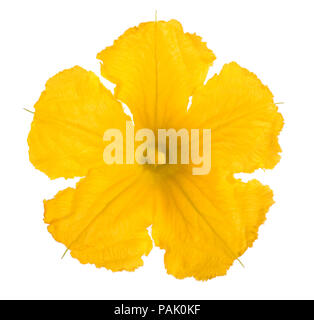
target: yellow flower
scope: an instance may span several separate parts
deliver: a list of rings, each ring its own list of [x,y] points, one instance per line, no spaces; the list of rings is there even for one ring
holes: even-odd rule
[[[75,188],[68,188],[58,193],[55,198],[44,202],[45,218],[49,231],[57,241],[62,242],[76,259],[83,263],[90,263],[116,271],[126,270],[132,271],[143,264],[142,255],[148,255],[152,248],[152,241],[147,228],[152,225],[152,235],[155,245],[165,250],[165,265],[167,272],[178,278],[193,277],[199,280],[205,280],[224,274],[237,258],[241,256],[257,237],[258,228],[264,222],[266,213],[273,203],[271,190],[254,179],[246,183],[233,177],[233,173],[244,172],[249,173],[259,168],[269,169],[274,167],[279,160],[280,148],[277,137],[283,125],[282,117],[273,101],[273,95],[255,75],[233,62],[224,66],[221,72],[204,84],[208,69],[213,63],[215,56],[195,34],[184,33],[179,22],[173,20],[144,23],[126,31],[113,45],[99,53],[97,57],[101,62],[101,75],[116,84],[114,96],[102,84],[96,75],[77,66],[59,73],[47,81],[45,90],[35,105],[35,114],[28,140],[30,160],[35,167],[54,179],[59,177],[70,178],[78,176],[83,177]],[[212,130],[212,157],[211,172],[207,175],[199,176],[191,175],[191,165],[106,165],[102,157],[105,144],[103,137],[105,130],[115,127],[125,132],[125,123],[131,119],[124,113],[120,100],[131,109],[136,129],[151,128],[155,131],[159,128],[207,128]],[[190,96],[193,96],[191,107],[187,108]]]

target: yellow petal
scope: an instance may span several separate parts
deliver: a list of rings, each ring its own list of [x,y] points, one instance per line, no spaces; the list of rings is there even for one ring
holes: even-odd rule
[[[199,280],[206,280],[218,276],[224,275],[235,260],[243,254],[247,248],[251,246],[256,238],[259,226],[264,222],[266,213],[273,202],[271,190],[266,186],[261,185],[258,181],[254,180],[247,183],[213,172],[207,176],[194,176],[186,174],[179,174],[175,180],[165,180],[158,196],[156,212],[153,218],[153,225],[152,234],[156,245],[166,250],[165,259],[165,265],[168,272],[178,278],[193,277]]]
[[[115,96],[128,105],[134,116],[135,124],[140,127],[155,128],[162,128],[175,127],[176,120],[186,113],[189,97],[197,87],[203,84],[209,67],[213,62],[215,57],[198,36],[183,32],[181,24],[174,20],[167,22],[162,21],[145,23],[141,24],[137,27],[127,30],[115,43],[98,54],[97,58],[101,60],[101,72],[104,77],[116,84]]]
[[[258,168],[272,169],[279,161],[281,149],[278,143],[278,137],[283,125],[283,119],[273,101],[273,96],[269,89],[265,86],[261,82],[254,74],[234,63],[230,63],[224,66],[220,74],[215,76],[207,82],[207,84],[194,95],[189,114],[190,127],[201,128],[210,128],[212,132],[212,167],[221,167],[231,172],[251,172]]]
[[[96,75],[79,67],[75,67],[59,73],[47,81],[46,88],[35,105],[35,114],[28,139],[30,160],[36,168],[47,174],[50,178],[84,176],[89,169],[103,164],[102,156],[104,148],[103,135],[106,128],[124,128],[127,117],[123,112],[122,105],[115,100],[110,92],[101,83]]]
[[[135,166],[113,165],[91,170],[88,175],[79,182],[76,189],[69,188],[57,194],[54,199],[45,201],[45,222],[49,224],[48,230],[56,240],[63,243],[71,251],[71,255],[76,258],[82,263],[91,263],[99,267],[105,267],[114,271],[126,270],[131,271],[143,264],[142,255],[148,255],[152,247],[152,242],[147,230],[152,222],[152,196],[147,175],[149,171],[144,171],[143,167]]]

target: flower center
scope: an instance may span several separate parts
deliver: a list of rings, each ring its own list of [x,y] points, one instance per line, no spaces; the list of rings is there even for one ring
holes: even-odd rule
[[[140,163],[144,164],[155,165],[155,166],[159,165],[163,165],[167,163],[167,160],[166,153],[162,151],[158,151],[158,148],[148,147],[146,151],[144,153],[142,157],[142,159],[140,159]]]

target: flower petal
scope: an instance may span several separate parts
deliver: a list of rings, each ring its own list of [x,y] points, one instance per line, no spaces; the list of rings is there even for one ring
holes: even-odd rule
[[[45,222],[49,224],[48,230],[56,240],[63,243],[71,251],[71,255],[76,258],[82,263],[91,263],[99,267],[105,267],[114,271],[126,270],[131,271],[143,264],[141,257],[148,254],[152,247],[152,242],[147,230],[152,222],[151,211],[145,208],[152,208],[152,198],[147,177],[143,167],[135,166],[111,165],[91,170],[86,177],[79,182],[76,189],[69,188],[57,194],[54,199],[45,201]]]
[[[190,127],[203,128],[210,128],[212,132],[212,167],[222,167],[231,172],[252,172],[259,168],[269,169],[274,167],[280,159],[281,148],[278,143],[278,137],[283,125],[283,119],[273,101],[273,96],[269,89],[252,73],[235,63],[231,63],[224,66],[220,74],[215,76],[207,82],[207,84],[194,95],[189,114]]]
[[[101,72],[104,77],[116,84],[115,96],[128,105],[134,116],[135,124],[140,127],[151,128],[162,128],[175,127],[176,119],[186,113],[189,97],[197,87],[203,84],[209,67],[213,63],[215,56],[205,45],[198,36],[183,32],[182,25],[178,21],[172,20],[168,22],[163,21],[143,23],[137,27],[127,30],[115,43],[98,54],[97,58],[101,60]]]
[[[110,92],[101,83],[97,76],[77,66],[59,73],[48,80],[46,84],[46,88],[35,105],[35,114],[28,140],[30,160],[36,168],[47,174],[50,178],[84,176],[89,169],[103,164],[103,157],[104,144],[103,139],[104,131],[108,128],[125,128],[125,121],[129,118],[124,114],[121,104],[115,100]]]
[[[266,213],[273,202],[272,197],[272,191],[266,186],[261,185],[258,181],[254,180],[244,183],[231,177],[227,177],[219,173],[212,173],[207,176],[195,176],[184,174],[179,175],[176,180],[168,181],[164,183],[162,190],[158,196],[156,212],[153,218],[153,225],[152,234],[156,245],[166,250],[165,259],[165,265],[168,272],[178,278],[193,277],[199,280],[205,280],[225,274],[234,261],[244,253],[247,248],[251,246],[256,238],[259,226],[264,222]]]

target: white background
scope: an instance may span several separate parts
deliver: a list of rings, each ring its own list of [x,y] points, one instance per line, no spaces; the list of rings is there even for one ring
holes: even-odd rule
[[[169,0],[165,1],[116,1],[77,1],[12,1],[1,1],[0,8],[0,123],[1,137],[0,178],[1,190],[0,213],[0,298],[12,298],[153,299],[239,299],[314,298],[314,169],[313,136],[314,94],[313,1],[298,0],[246,1],[196,1]],[[274,190],[276,203],[269,211],[266,223],[260,230],[260,235],[253,248],[248,250],[241,259],[245,265],[245,270],[236,262],[226,276],[205,282],[198,282],[193,279],[178,280],[166,274],[163,264],[163,251],[156,248],[144,260],[146,265],[133,273],[122,272],[116,273],[88,265],[82,265],[68,255],[61,261],[65,247],[52,239],[43,222],[43,198],[49,199],[66,186],[74,186],[74,181],[60,179],[51,181],[42,173],[34,169],[28,160],[28,147],[26,141],[33,115],[24,111],[23,107],[31,109],[44,88],[46,80],[59,71],[77,64],[99,74],[99,65],[95,55],[127,29],[144,21],[153,20],[155,8],[160,19],[178,19],[183,24],[185,31],[194,32],[202,36],[218,58],[210,73],[218,72],[224,63],[234,61],[254,72],[274,93],[276,102],[285,102],[279,107],[285,119],[285,126],[280,138],[283,154],[281,163],[273,171],[257,172],[254,176]]]

